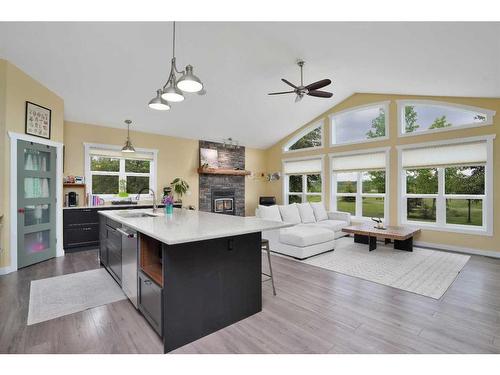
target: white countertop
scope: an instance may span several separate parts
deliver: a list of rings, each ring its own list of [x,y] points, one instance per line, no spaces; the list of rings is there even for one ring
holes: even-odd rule
[[[78,206],[67,207],[63,207],[63,209],[90,209],[88,208],[97,209],[109,208],[120,209],[124,209],[132,207],[150,207],[154,204],[151,201],[150,203],[144,202],[146,203],[130,204],[123,204],[117,205],[109,204],[93,206],[88,205]]]
[[[167,244],[175,244],[205,240],[245,234],[259,232],[266,230],[278,229],[292,226],[293,225],[281,222],[265,220],[254,217],[244,217],[211,213],[181,209],[174,209],[173,215],[165,215],[163,209],[157,210],[158,216],[154,217],[147,217],[133,218],[120,216],[120,214],[126,212],[135,213],[144,212],[151,213],[152,209],[136,209],[137,210],[103,211],[99,211],[100,214],[121,223],[130,228]]]

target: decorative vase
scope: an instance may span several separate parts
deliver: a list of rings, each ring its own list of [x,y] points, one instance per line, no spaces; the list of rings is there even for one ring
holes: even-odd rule
[[[169,215],[173,214],[173,206],[172,204],[169,204],[165,205],[165,211],[167,215]]]

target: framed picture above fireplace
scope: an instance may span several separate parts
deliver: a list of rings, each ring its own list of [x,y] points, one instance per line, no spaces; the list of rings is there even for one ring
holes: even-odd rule
[[[218,168],[219,165],[218,160],[218,153],[217,149],[214,149],[200,148],[200,166],[203,167],[214,168]]]

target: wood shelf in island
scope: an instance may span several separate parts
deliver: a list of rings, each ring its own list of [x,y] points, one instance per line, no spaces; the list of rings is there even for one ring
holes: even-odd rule
[[[64,183],[63,186],[66,187],[81,187],[85,188],[86,186],[85,184],[77,183]]]
[[[250,175],[252,171],[242,170],[229,169],[217,168],[200,168],[202,167],[198,168],[198,173],[201,174],[225,175],[242,176]]]

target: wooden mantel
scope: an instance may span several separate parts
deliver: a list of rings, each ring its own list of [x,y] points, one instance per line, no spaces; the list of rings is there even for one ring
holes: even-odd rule
[[[229,169],[217,168],[200,168],[202,167],[198,168],[198,173],[201,174],[225,175],[242,176],[250,175],[251,173],[250,171],[244,170]]]

